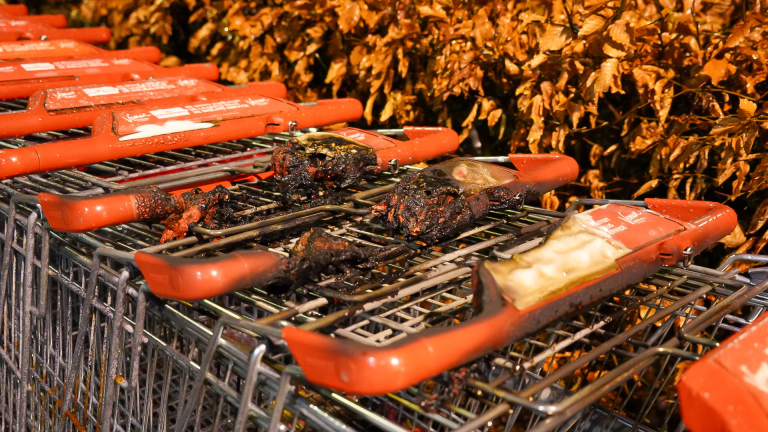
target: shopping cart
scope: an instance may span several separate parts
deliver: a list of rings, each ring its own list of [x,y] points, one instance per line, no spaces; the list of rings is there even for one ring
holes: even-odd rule
[[[79,172],[68,170],[17,178],[2,183],[4,250],[0,300],[6,308],[0,351],[0,424],[9,429],[54,430],[179,430],[184,422],[189,430],[533,430],[682,430],[673,386],[680,372],[701,353],[707,341],[725,339],[765,310],[764,283],[755,285],[736,274],[691,266],[665,268],[655,275],[507,347],[397,393],[366,397],[342,394],[308,383],[274,330],[289,325],[381,347],[430,327],[452,325],[472,318],[470,268],[487,257],[507,257],[533,246],[564,214],[531,207],[493,212],[453,238],[431,246],[394,236],[362,212],[381,198],[410,167],[375,177],[340,193],[338,205],[303,208],[282,203],[272,179],[246,179],[229,187],[242,223],[218,231],[193,225],[187,238],[159,244],[162,227],[128,224],[77,234],[51,233],[30,196],[43,192],[93,194],[116,189],[112,185],[152,178],[151,182],[182,187],[191,180],[182,168],[226,165],[237,141],[105,162]],[[284,294],[250,289],[199,302],[162,301],[150,295],[136,269],[125,263],[135,251],[202,257],[243,249],[263,249],[287,255],[299,235],[310,227],[321,227],[352,242],[373,247],[403,246],[409,253],[377,267],[326,276]],[[265,149],[287,136],[270,136],[255,141]],[[257,151],[251,143],[236,152]]]

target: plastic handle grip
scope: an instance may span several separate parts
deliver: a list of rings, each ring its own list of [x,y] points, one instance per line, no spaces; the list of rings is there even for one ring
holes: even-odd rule
[[[106,196],[92,197],[83,197],[40,193],[38,197],[39,203],[46,218],[52,229],[63,232],[86,232],[106,226],[113,225],[135,221],[137,218],[135,194],[125,193],[111,194]]]
[[[139,252],[135,253],[135,260],[152,293],[160,297],[172,299],[194,301],[213,297],[255,286],[261,286],[281,277],[285,269],[286,259],[279,254],[263,251],[242,251],[214,258],[202,259],[191,259]]]
[[[159,48],[152,46],[148,46],[146,47],[137,47],[124,50],[112,51],[104,52],[108,55],[114,53],[116,58],[127,58],[154,63],[160,62],[162,58],[162,53]]]
[[[20,4],[15,5],[0,5],[0,13],[5,14],[11,16],[28,16],[28,9],[26,5]]]
[[[63,28],[67,27],[67,19],[65,15],[59,14],[46,14],[44,15],[28,15],[24,16],[24,21],[32,22],[54,28]],[[0,8],[0,15],[3,12]]]
[[[179,76],[188,76],[213,81],[217,81],[219,78],[219,71],[218,66],[212,63],[195,63],[172,68],[164,69],[166,70],[170,69],[176,72],[175,74]],[[163,76],[171,76],[173,75],[166,74]]]
[[[132,189],[99,196],[77,196],[42,193],[38,195],[38,200],[45,216],[52,228],[57,231],[68,232],[85,232],[108,226],[145,220],[154,220],[163,218],[173,211],[181,208],[181,204],[177,198],[156,188],[149,187]]]
[[[677,262],[682,258],[686,248],[691,247],[693,256],[697,254],[713,243],[728,235],[734,230],[737,223],[737,215],[730,207],[717,203],[705,201],[696,201],[661,199],[645,199],[648,208],[663,215],[686,223],[695,228],[683,232],[664,242],[664,253],[669,256],[668,260]]]
[[[720,346],[710,351],[685,371],[677,385],[681,415],[687,428],[692,432],[725,432],[768,431],[768,393],[758,385],[765,382],[758,379],[768,359],[768,314],[763,314],[760,318],[723,342]]]
[[[287,90],[286,86],[282,83],[275,81],[265,81],[261,82],[255,82],[249,83],[246,87],[251,90],[255,91],[259,95],[275,98],[284,99],[287,95]]]
[[[338,123],[358,120],[363,114],[363,106],[359,100],[348,98],[340,98],[342,99],[318,100],[315,105],[307,106],[303,106],[300,110],[270,114],[268,123],[270,127],[268,132],[276,132],[287,131],[290,121],[296,121],[298,128],[304,128],[322,125],[329,125]]]
[[[90,43],[105,43],[111,41],[111,30],[107,27],[92,27],[88,28],[78,28],[52,29],[41,34],[33,33],[36,39],[42,36],[45,36],[49,39],[70,39]]]
[[[540,194],[548,192],[575,180],[578,176],[579,169],[578,165],[574,159],[565,155],[553,154],[509,154],[509,159],[520,172],[524,174],[524,178],[530,183],[530,188]]]
[[[389,163],[393,159],[398,161],[399,165],[406,165],[432,159],[446,154],[456,150],[459,145],[459,138],[457,133],[451,129],[440,127],[404,127],[404,131],[410,141],[398,142],[395,147],[390,147],[377,151],[377,171],[382,172],[390,168]]]

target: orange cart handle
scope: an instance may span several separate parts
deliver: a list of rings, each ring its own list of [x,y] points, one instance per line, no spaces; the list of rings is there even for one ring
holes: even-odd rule
[[[574,159],[568,156],[557,154],[509,154],[509,159],[515,166],[520,173],[522,173],[521,178],[530,183],[530,188],[539,194],[545,193],[567,184],[572,181],[578,178],[579,169],[578,165]]]
[[[162,53],[157,47],[151,46],[147,46],[145,47],[136,47],[123,50],[107,51],[103,54],[106,56],[110,56],[114,58],[127,58],[154,63],[159,63],[162,59]]]
[[[218,185],[231,186],[231,181],[251,177],[247,174],[237,174],[209,182],[199,182],[189,186],[176,189],[169,193],[155,187],[133,188],[108,194],[93,196],[79,196],[44,193],[38,194],[38,201],[47,221],[53,230],[63,232],[86,232],[110,226],[143,221],[160,220],[170,215],[170,211],[180,211],[183,203],[174,198],[189,190],[196,188],[208,191]],[[266,172],[255,177],[261,179],[269,178],[272,172]]]
[[[677,222],[686,227],[683,231],[639,249],[616,261],[619,269],[599,278],[581,284],[544,302],[522,310],[504,302],[489,273],[482,265],[475,269],[473,279],[474,294],[480,296],[481,312],[470,321],[449,327],[433,328],[419,334],[409,336],[387,347],[376,347],[291,327],[284,328],[282,334],[292,354],[310,382],[350,393],[364,395],[376,395],[402,390],[513,342],[567,313],[591,303],[631,283],[637,283],[660,269],[663,244],[670,242],[687,247],[692,240],[703,245],[703,239],[720,238],[730,233],[735,226],[735,212],[722,204],[708,203],[707,210],[694,211]],[[645,202],[667,217],[677,213],[682,216],[689,202],[678,200],[649,200]]]
[[[419,127],[407,126],[402,129],[410,140],[406,141],[393,141],[395,146],[382,149],[377,151],[377,172],[383,172],[390,169],[390,161],[395,160],[401,166],[420,162],[442,156],[459,148],[459,138],[457,133],[451,129],[442,127]]]
[[[275,280],[284,279],[287,271],[287,259],[276,253],[264,251],[241,251],[219,257],[204,259],[191,259],[140,252],[135,253],[135,260],[152,293],[160,297],[181,300],[195,301],[213,297],[255,286],[263,286]]]
[[[44,37],[48,39],[65,39],[76,40],[89,43],[108,43],[111,39],[111,30],[107,27],[91,27],[87,28],[67,28],[57,29],[55,28],[25,31],[20,32],[22,37],[30,39],[39,39]]]
[[[59,14],[44,14],[42,15],[27,15],[23,17],[24,21],[32,22],[54,28],[63,28],[67,27],[67,19],[65,15]],[[0,8],[0,14],[3,14],[13,16],[13,14],[5,13]]]
[[[692,432],[724,432],[763,431],[768,430],[768,413],[765,408],[768,403],[768,394],[757,386],[756,377],[768,360],[768,314],[765,314],[739,332],[729,338],[718,347],[710,351],[684,372],[677,386],[679,397],[681,415],[686,426]]]
[[[42,193],[38,195],[38,201],[46,218],[52,229],[63,232],[86,232],[104,227],[143,220],[150,220],[163,218],[168,215],[167,208],[173,209],[175,203],[173,197],[156,188],[139,188],[98,196],[77,196]]]
[[[5,14],[11,16],[28,16],[28,9],[26,5],[22,4],[16,4],[14,5],[0,5],[0,13]]]

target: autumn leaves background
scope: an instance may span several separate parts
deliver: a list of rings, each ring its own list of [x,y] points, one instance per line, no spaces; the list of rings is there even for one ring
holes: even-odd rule
[[[619,198],[663,197],[725,201],[740,213],[741,227],[710,255],[714,260],[733,250],[760,253],[768,242],[768,183],[768,112],[768,2],[719,0],[511,1],[410,0],[388,1],[319,0],[200,1],[196,0],[61,0],[46,3],[48,8],[59,8],[79,22],[107,24],[113,28],[115,47],[154,44],[185,60],[206,59],[219,63],[223,78],[236,84],[254,80],[279,80],[287,84],[294,98],[305,101],[332,96],[357,97],[365,103],[365,126],[393,126],[409,124],[437,124],[451,126],[465,137],[476,127],[486,154],[502,154],[507,151],[558,152],[576,156],[583,169],[579,184],[542,198],[545,208],[564,208],[566,202],[580,196]],[[180,60],[169,56],[166,65]]]

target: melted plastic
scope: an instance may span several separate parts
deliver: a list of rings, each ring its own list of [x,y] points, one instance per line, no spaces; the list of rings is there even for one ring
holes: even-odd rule
[[[589,211],[570,217],[548,237],[547,241],[537,248],[515,255],[510,260],[484,264],[494,278],[506,300],[512,303],[519,309],[528,308],[568,290],[584,282],[601,277],[617,269],[616,260],[628,254],[631,250],[600,229]]]

